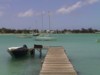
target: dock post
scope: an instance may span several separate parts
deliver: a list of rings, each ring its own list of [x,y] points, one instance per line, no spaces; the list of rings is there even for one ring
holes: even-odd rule
[[[42,54],[42,49],[40,49],[39,53],[40,51],[40,55],[39,57],[41,60]]]
[[[35,49],[31,49],[30,51],[30,55],[34,57],[35,55]]]
[[[42,54],[42,50],[43,46],[42,45],[38,45],[34,44],[34,49],[37,49],[40,53],[39,57],[41,60]]]
[[[41,69],[42,67],[44,61],[45,60],[41,59]]]

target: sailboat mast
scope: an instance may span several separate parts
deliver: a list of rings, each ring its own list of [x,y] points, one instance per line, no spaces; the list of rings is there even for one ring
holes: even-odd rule
[[[48,11],[49,23],[49,32],[50,30],[50,24],[51,26],[50,17],[50,12]]]
[[[43,12],[41,13],[42,19],[42,32],[43,30]]]

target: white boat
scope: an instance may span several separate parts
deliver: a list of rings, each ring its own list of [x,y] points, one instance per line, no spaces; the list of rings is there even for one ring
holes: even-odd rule
[[[32,38],[32,34],[21,34],[16,37],[25,38]]]
[[[37,33],[33,33],[33,36],[39,36],[41,34]]]
[[[38,36],[34,39],[37,41],[51,41],[56,40],[54,37],[46,36]]]
[[[96,34],[100,34],[100,32],[95,32]]]

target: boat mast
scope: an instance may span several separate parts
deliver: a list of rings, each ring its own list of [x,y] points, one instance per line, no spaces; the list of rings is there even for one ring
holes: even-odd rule
[[[50,20],[51,22],[50,17],[50,12],[48,11],[49,23],[49,30],[50,32],[50,27],[51,23]]]
[[[42,18],[42,32],[43,30],[43,13],[44,15],[43,11],[41,14]]]

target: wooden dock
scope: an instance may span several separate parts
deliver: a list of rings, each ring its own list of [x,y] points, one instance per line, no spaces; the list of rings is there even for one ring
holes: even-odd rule
[[[64,51],[64,48],[62,47],[50,47],[48,50],[47,54],[44,60],[41,71],[40,70],[40,75],[77,75],[76,71],[75,71],[73,66],[66,55]]]

